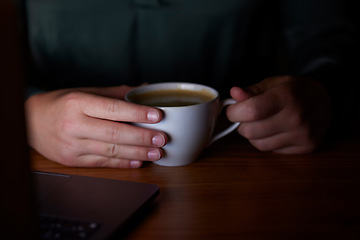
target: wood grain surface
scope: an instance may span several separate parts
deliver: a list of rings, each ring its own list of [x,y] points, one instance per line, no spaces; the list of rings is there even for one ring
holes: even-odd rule
[[[65,167],[44,158],[35,151],[31,151],[32,168],[36,170],[82,175],[130,181],[152,183],[160,186],[161,191],[159,196],[149,209],[133,222],[122,238],[134,240],[185,239],[290,239],[360,239],[360,140],[352,140],[328,143],[317,152],[303,155],[284,155],[260,152],[255,149],[245,140],[233,133],[205,149],[197,161],[189,165],[180,167],[164,167],[149,163],[138,169],[75,168]]]

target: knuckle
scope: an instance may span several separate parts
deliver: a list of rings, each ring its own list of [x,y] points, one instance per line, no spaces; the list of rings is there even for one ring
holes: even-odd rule
[[[241,135],[248,139],[250,139],[254,138],[255,134],[255,132],[253,128],[249,127],[248,127],[245,125],[244,125],[241,131]]]
[[[97,159],[96,163],[95,161],[93,167],[106,168],[130,168],[131,166],[130,161],[125,159],[116,159],[116,160],[111,158],[103,157],[104,158]]]
[[[79,106],[80,101],[79,100],[79,95],[82,93],[74,92],[70,92],[72,93],[68,93],[63,97],[62,101],[62,110],[61,114],[56,120],[55,124],[55,128],[59,130],[61,132],[59,133],[64,133],[68,135],[72,135],[78,130],[80,126],[79,123],[79,119],[78,119],[76,114],[76,110]]]
[[[240,113],[239,115],[238,111],[238,104],[232,104],[234,105],[230,105],[226,108],[225,112],[226,110],[226,115],[229,121],[232,122],[236,122],[240,120],[238,120],[239,118]]]
[[[76,166],[76,156],[72,150],[68,149],[61,151],[61,154],[59,162],[63,165],[68,167],[72,167]]]
[[[73,167],[77,166],[80,146],[78,141],[74,140],[69,140],[62,149],[61,153],[62,163],[62,164],[66,166]]]
[[[145,145],[149,146],[152,145],[152,136],[154,135],[151,130],[143,128],[139,128],[139,130],[137,134],[136,135],[134,140],[137,145]]]
[[[93,167],[100,168],[104,167],[108,167],[109,165],[109,163],[108,158],[99,158],[101,159],[96,159],[98,160],[93,163]]]
[[[74,119],[68,118],[70,119],[64,119],[61,124],[60,128],[60,132],[66,135],[73,135],[78,129],[78,124],[76,120]]]
[[[111,157],[109,158],[114,158],[118,156],[119,156],[120,152],[121,152],[120,147],[120,145],[116,144],[110,144],[110,145],[107,150],[106,156]]]
[[[258,150],[259,150],[264,152],[272,150],[268,148],[268,146],[262,143],[260,143],[255,146]]]
[[[133,109],[132,115],[136,122],[147,122],[147,118],[146,114],[147,112],[147,108],[146,108],[142,106],[135,106]]]
[[[249,87],[248,86],[247,91],[254,95],[258,95],[259,94],[263,92],[261,91],[263,91],[259,85],[254,85]]]
[[[118,141],[116,140],[120,139],[121,135],[121,129],[120,131],[119,127],[115,126],[110,126],[112,127],[107,128],[105,133],[107,137],[108,136],[112,141]]]
[[[140,132],[140,133],[137,138],[136,141],[141,144],[146,144],[150,145],[151,141],[151,137],[149,135],[148,131],[144,130],[143,130],[141,131]]]
[[[304,128],[305,124],[305,119],[302,112],[299,110],[295,111],[293,111],[289,112],[288,123],[293,128]]]
[[[75,162],[73,158],[63,158],[61,162],[64,166],[69,167],[73,167],[75,166]]]
[[[72,109],[72,108],[80,106],[79,105],[82,93],[78,92],[69,92],[64,95],[62,99],[64,103],[65,107]]]
[[[258,119],[260,117],[260,113],[256,104],[249,104],[248,106],[247,104],[245,111],[248,117],[249,122],[250,121],[254,121]]]
[[[258,140],[254,141],[250,141],[252,145],[256,148],[261,151],[270,151],[271,149],[269,145],[270,144],[265,143],[267,142],[263,140]]]
[[[107,108],[106,106],[107,112],[108,112],[112,114],[114,114],[118,113],[120,109],[119,102],[114,100],[113,101],[109,101],[107,104]]]
[[[131,168],[131,162],[130,160],[120,159],[120,160],[117,165],[118,168]]]

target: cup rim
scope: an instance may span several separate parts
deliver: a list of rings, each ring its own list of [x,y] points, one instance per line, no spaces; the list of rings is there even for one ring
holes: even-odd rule
[[[175,89],[196,90],[205,89],[212,93],[214,97],[210,100],[206,102],[193,105],[185,106],[160,107],[156,106],[154,107],[161,108],[179,108],[196,106],[206,104],[216,100],[219,96],[219,95],[218,91],[213,88],[212,87],[201,84],[188,82],[162,82],[158,83],[152,83],[150,84],[137,87],[129,91],[125,96],[125,100],[128,102],[138,104],[138,103],[131,101],[131,95],[148,92],[148,91],[166,89]],[[173,87],[175,86],[181,86],[179,87]]]

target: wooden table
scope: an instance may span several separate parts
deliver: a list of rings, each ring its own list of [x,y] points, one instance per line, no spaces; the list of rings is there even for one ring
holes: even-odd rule
[[[161,192],[154,204],[123,236],[127,239],[152,240],[171,239],[239,239],[243,240],[256,239],[347,239],[360,239],[360,140],[352,140],[330,143],[316,153],[301,155],[283,155],[259,152],[243,139],[231,134],[205,150],[197,162],[184,167],[164,167],[149,163],[139,169],[114,169],[70,168],[59,165],[46,159],[32,150],[31,155],[33,169],[38,170],[140,182],[153,183],[160,186]]]

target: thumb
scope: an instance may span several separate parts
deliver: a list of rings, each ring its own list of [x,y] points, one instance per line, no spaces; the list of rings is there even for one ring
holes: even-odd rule
[[[232,98],[237,101],[240,102],[244,101],[251,97],[252,95],[248,93],[248,92],[243,89],[239,87],[233,87],[232,89],[231,87],[230,93]]]

